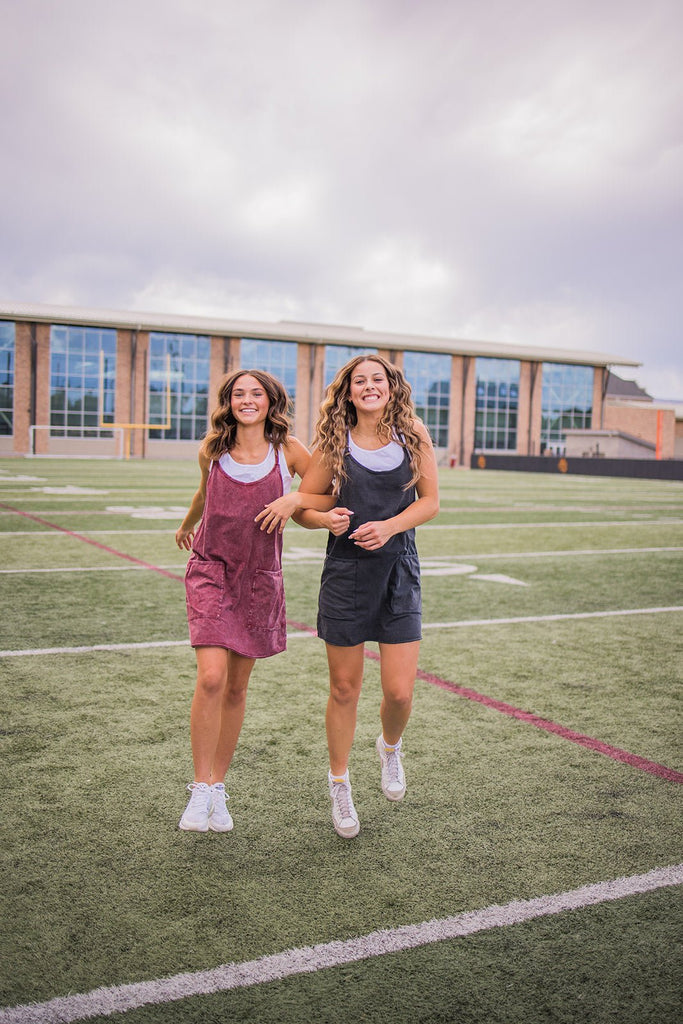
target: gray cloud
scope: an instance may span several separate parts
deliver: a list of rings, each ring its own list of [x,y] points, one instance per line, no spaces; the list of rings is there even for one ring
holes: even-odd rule
[[[680,328],[682,72],[677,47],[683,16],[675,0],[575,3],[376,0],[316,3],[311,0],[211,0],[23,1],[0,0],[5,40],[0,76],[5,144],[0,159],[3,196],[0,292],[4,298],[272,319],[328,320],[384,329],[595,348],[644,361],[637,379],[659,397],[683,398]]]

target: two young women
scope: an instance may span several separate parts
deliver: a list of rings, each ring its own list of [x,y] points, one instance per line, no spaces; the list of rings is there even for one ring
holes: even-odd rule
[[[221,387],[222,402],[212,416],[212,429],[200,450],[201,484],[176,538],[179,546],[193,549],[186,580],[191,642],[197,653],[198,675],[191,715],[191,735],[195,773],[191,799],[179,825],[183,829],[228,831],[232,826],[223,783],[243,721],[247,683],[255,658],[277,653],[285,647],[285,617],[281,569],[282,530],[289,515],[306,528],[327,528],[329,536],[319,595],[318,632],[326,644],[330,681],[326,723],[330,763],[328,778],[334,830],[347,839],[358,834],[360,826],[352,799],[348,768],[363,677],[365,641],[379,642],[382,695],[380,714],[382,730],[377,739],[383,793],[390,800],[401,800],[406,792],[400,743],[411,709],[421,633],[421,591],[414,528],[437,515],[439,504],[436,460],[428,433],[415,414],[403,372],[379,356],[358,356],[341,369],[327,390],[317,425],[313,456],[286,431],[286,397],[276,431],[271,400],[256,430],[256,410],[232,397],[239,382],[238,394],[269,377],[256,371],[234,375]],[[235,465],[258,469],[258,487],[236,508],[212,501],[213,482],[245,498],[245,481],[235,475]],[[270,492],[264,483],[283,463],[303,477],[297,493]],[[273,469],[259,475],[272,457]],[[229,517],[240,514],[239,529]],[[193,526],[203,518],[196,536]]]

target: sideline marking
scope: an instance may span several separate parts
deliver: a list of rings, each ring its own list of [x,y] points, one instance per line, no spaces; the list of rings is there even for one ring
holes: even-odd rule
[[[470,688],[458,685],[433,674],[418,669],[416,675],[421,680],[492,709],[600,754],[671,782],[683,784],[683,774],[666,766],[573,730],[533,713],[480,693]],[[380,658],[372,652],[372,657]]]
[[[162,979],[103,987],[84,993],[57,997],[42,1003],[26,1004],[0,1009],[0,1021],[4,1024],[65,1024],[98,1016],[122,1013],[148,1005],[159,1005],[184,999],[258,985],[455,939],[548,916],[581,909],[683,883],[683,863],[641,874],[583,886],[563,893],[513,901],[422,923],[377,930],[360,937],[295,948],[242,963],[228,963],[213,969],[178,974]]]
[[[4,503],[0,503],[0,509],[4,509],[45,526],[49,527],[73,538],[77,539],[129,561],[137,565],[169,578],[183,581],[184,577],[175,573],[165,570],[145,561],[117,550],[92,539],[84,535],[52,523],[37,515],[26,512]]]

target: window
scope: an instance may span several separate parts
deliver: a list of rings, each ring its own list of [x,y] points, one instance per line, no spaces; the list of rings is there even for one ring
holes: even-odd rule
[[[324,375],[323,385],[326,389],[341,368],[358,355],[376,354],[376,349],[359,348],[351,346],[331,345],[325,345]]]
[[[6,321],[0,323],[0,435],[13,435],[14,375],[15,337],[15,323]]]
[[[116,364],[116,330],[108,328],[52,325],[50,336],[50,435],[75,438],[90,437],[111,437],[112,433],[102,426],[105,420],[113,423],[115,402]]]
[[[518,411],[520,363],[516,360],[479,357],[476,362],[475,449],[515,451],[517,447],[517,419]]]
[[[451,356],[418,352],[404,352],[404,374],[410,385],[417,415],[423,421],[429,432],[436,448],[448,448],[448,419],[450,400],[450,386]]]
[[[241,343],[240,358],[241,367],[246,371],[250,368],[263,370],[272,374],[284,385],[290,400],[290,416],[293,415],[296,396],[297,370],[297,356],[298,346],[296,342],[273,341],[258,339],[242,339]]]
[[[148,423],[169,424],[162,429],[150,429],[147,434],[152,439],[194,441],[202,438],[206,432],[208,424],[208,398],[210,351],[210,339],[206,336],[156,332],[151,332],[149,342]]]
[[[593,367],[566,364],[544,363],[542,369],[542,414],[540,443],[541,453],[550,447],[557,455],[564,446],[565,436],[564,431],[568,429],[589,429],[592,425]]]

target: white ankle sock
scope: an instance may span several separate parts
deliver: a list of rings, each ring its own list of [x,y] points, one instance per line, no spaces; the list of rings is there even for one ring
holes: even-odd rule
[[[396,751],[401,749],[402,743],[402,737],[394,744],[389,744],[385,739],[382,733],[382,742],[384,746],[387,751]]]

